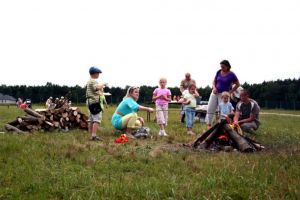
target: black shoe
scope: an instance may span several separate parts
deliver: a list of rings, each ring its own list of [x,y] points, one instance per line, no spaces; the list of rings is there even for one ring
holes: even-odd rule
[[[182,115],[181,116],[180,121],[182,122],[180,123],[185,123],[185,114],[184,114]]]
[[[91,140],[94,141],[101,141],[103,140],[99,137],[97,136],[92,136]]]

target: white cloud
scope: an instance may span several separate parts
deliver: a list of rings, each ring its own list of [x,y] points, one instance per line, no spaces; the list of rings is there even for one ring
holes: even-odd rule
[[[277,79],[300,77],[298,64],[300,40],[300,3],[291,0],[283,1],[259,0],[249,1],[228,0],[198,1],[159,0],[145,1],[138,0],[124,1],[57,1],[10,0],[0,2],[0,21],[1,25],[0,40],[0,63],[1,71],[0,76],[1,84],[16,84],[39,85],[51,82],[62,85],[73,85],[78,84],[83,86],[88,78],[88,68],[93,65],[99,66],[103,71],[102,79],[113,86],[138,85],[156,85],[160,76],[168,77],[169,86],[176,86],[184,76],[184,72],[190,72],[200,86],[205,86],[211,83],[215,73],[219,68],[219,62],[223,59],[228,59],[232,65],[241,82],[253,83]]]

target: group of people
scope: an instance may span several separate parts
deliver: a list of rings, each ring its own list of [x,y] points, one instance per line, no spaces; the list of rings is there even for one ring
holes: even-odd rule
[[[242,89],[238,94],[239,100],[234,107],[230,101],[231,97],[241,85],[235,73],[231,71],[231,66],[228,60],[223,60],[220,64],[221,69],[217,71],[212,86],[212,92],[209,99],[206,117],[206,122],[209,129],[212,125],[214,117],[217,112],[221,121],[227,118],[229,114],[234,114],[233,124],[241,127],[242,130],[249,133],[253,133],[259,128],[259,113],[260,109],[256,101],[250,98],[248,91]],[[145,122],[143,118],[138,116],[138,111],[156,112],[156,120],[160,128],[158,136],[168,136],[165,129],[168,123],[168,105],[171,100],[171,92],[167,87],[167,79],[162,77],[159,81],[159,87],[153,91],[152,99],[155,103],[155,111],[153,108],[140,105],[137,102],[139,98],[139,87],[129,87],[125,96],[122,101],[117,107],[112,117],[111,122],[115,129],[124,131],[129,137],[134,138],[133,131],[143,126]],[[187,73],[184,80],[181,81],[180,90],[182,94],[178,102],[182,103],[181,122],[186,118],[186,122],[187,134],[192,135],[196,135],[192,130],[196,111],[197,99],[200,95],[197,90],[196,81],[192,79],[190,74]],[[102,72],[99,68],[95,67],[89,68],[90,78],[87,84],[86,96],[88,108],[92,104],[98,103],[103,104],[103,91],[106,84],[99,84],[96,80]],[[89,131],[92,140],[101,140],[96,133],[99,125],[102,119],[102,112],[92,114],[89,109]]]
[[[213,115],[215,114],[216,110],[219,111],[220,117],[222,119],[230,114],[234,114],[233,123],[236,126],[240,126],[244,132],[253,133],[257,130],[260,124],[259,120],[259,116],[260,108],[258,104],[255,100],[251,99],[247,90],[240,88],[240,84],[238,79],[234,72],[231,71],[231,66],[228,60],[223,60],[220,64],[220,70],[218,70],[213,81],[212,86],[212,92],[209,99],[206,120],[209,129],[212,125]],[[229,101],[230,97],[236,97],[232,99],[240,98],[238,102],[233,102],[235,106],[234,108]],[[238,96],[234,94],[239,90]]]
[[[49,109],[54,109],[58,107],[61,107],[63,105],[68,105],[70,108],[72,104],[72,102],[67,99],[63,96],[59,97],[61,98],[56,97],[55,100],[51,95],[47,100],[45,104],[46,108]]]
[[[18,108],[23,109],[28,108],[32,108],[32,104],[30,99],[26,99],[24,102],[22,98],[18,98],[16,102],[17,109]]]

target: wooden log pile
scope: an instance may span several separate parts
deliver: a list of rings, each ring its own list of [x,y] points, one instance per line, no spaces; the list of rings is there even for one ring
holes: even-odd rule
[[[71,129],[76,129],[76,128],[88,130],[88,125],[87,121],[88,117],[84,114],[76,107],[71,107],[66,104],[58,108],[50,109],[39,109],[33,110],[29,108],[24,109],[26,115],[21,117],[17,117],[15,120],[10,122],[5,125],[5,130],[16,132],[22,134],[22,133],[38,131],[51,131],[60,130],[67,131]]]

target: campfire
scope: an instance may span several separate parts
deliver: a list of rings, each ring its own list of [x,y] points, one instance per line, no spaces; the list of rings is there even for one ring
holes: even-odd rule
[[[254,152],[262,150],[265,148],[264,146],[252,139],[248,137],[239,131],[238,131],[237,127],[232,126],[227,120],[222,120],[221,122],[216,124],[211,128],[204,133],[193,142],[192,147],[192,148],[197,149],[219,150],[228,151],[238,150],[242,152]]]

